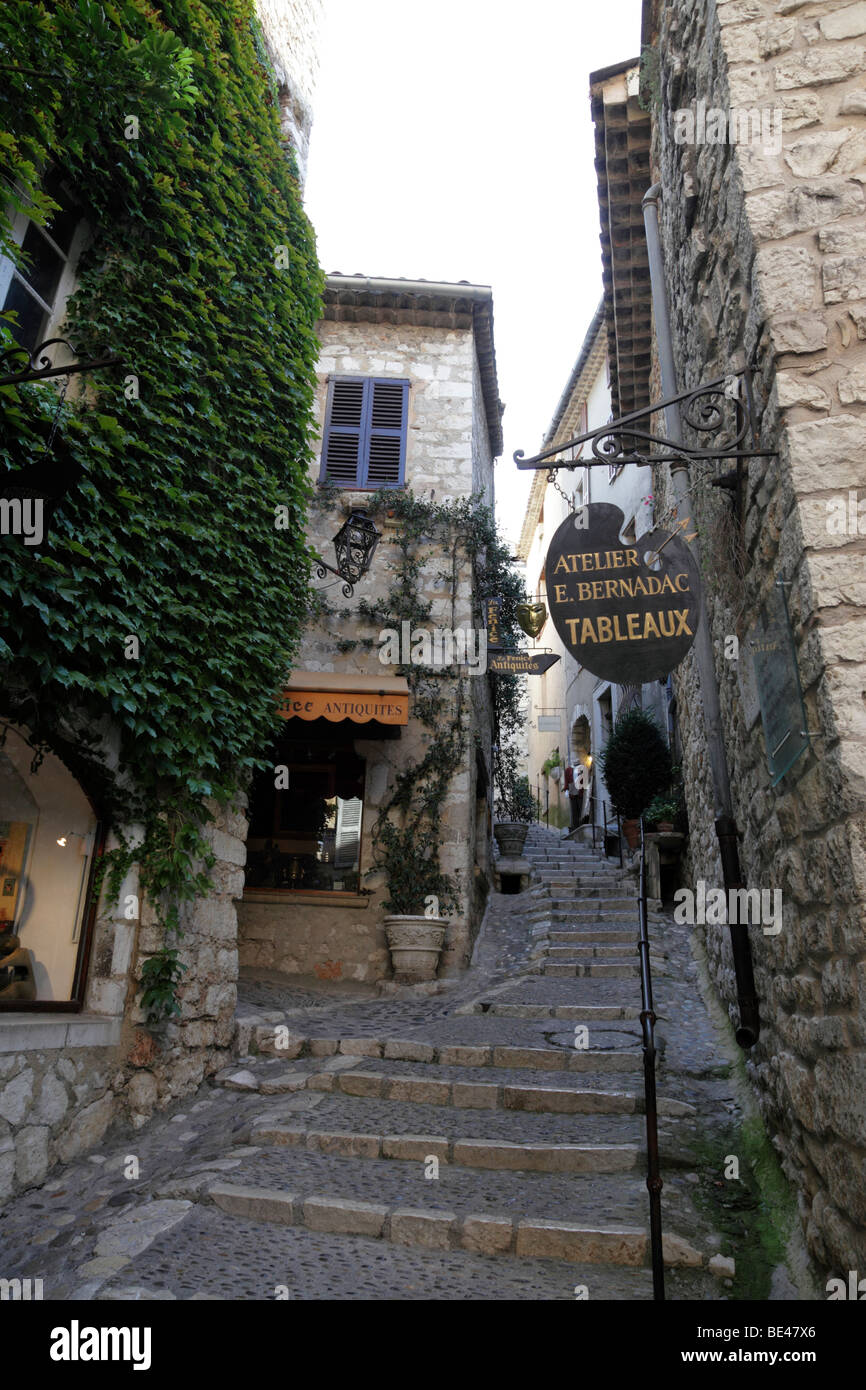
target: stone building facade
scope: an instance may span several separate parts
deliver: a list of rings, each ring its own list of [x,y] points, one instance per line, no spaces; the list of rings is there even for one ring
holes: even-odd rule
[[[866,246],[863,219],[866,170],[866,4],[801,0],[722,0],[706,5],[645,3],[642,78],[636,61],[593,78],[600,195],[610,239],[622,246],[624,225],[634,239],[643,192],[658,181],[661,238],[680,390],[753,364],[758,437],[751,444],[773,455],[746,461],[740,516],[712,480],[727,464],[692,467],[691,478],[744,881],[750,887],[782,891],[782,928],[776,934],[749,928],[763,1028],[746,1064],[784,1170],[796,1188],[809,1249],[819,1265],[836,1275],[866,1263],[866,1065],[864,792],[866,788],[866,598],[863,533],[857,509],[866,453]],[[781,582],[785,589],[805,706],[808,746],[774,785],[756,690],[750,643],[762,608]],[[699,684],[692,654],[673,674],[691,827],[686,882],[722,885]],[[728,929],[707,927],[706,946],[716,986],[736,1015]],[[646,338],[652,314],[645,295],[643,311],[622,333]],[[668,469],[658,466],[655,489],[660,509],[671,504]],[[656,358],[642,368],[648,398],[661,395]],[[651,121],[651,167],[647,170],[640,133]]]
[[[323,20],[323,0],[255,0],[269,58],[278,83],[283,133],[296,152],[301,183],[305,183],[315,94],[319,68],[319,44]]]
[[[355,859],[339,867],[339,853],[320,848],[318,862],[290,826],[278,827],[272,842],[283,855],[279,871],[249,875],[242,902],[238,904],[240,964],[252,969],[364,981],[389,979],[391,966],[383,922],[385,887],[381,873],[368,874],[375,862],[374,821],[395,788],[395,779],[422,756],[432,736],[415,713],[401,661],[380,661],[380,623],[367,619],[357,605],[381,606],[393,581],[393,549],[398,523],[377,518],[382,535],[370,569],[347,600],[334,576],[326,576],[329,613],[307,630],[289,685],[307,696],[327,689],[347,707],[384,690],[405,707],[405,721],[390,728],[361,716],[314,718],[320,704],[298,699],[301,716],[286,719],[287,745],[273,760],[303,777],[305,763],[322,767],[335,757],[336,739],[358,779],[350,799],[360,828]],[[493,461],[502,444],[492,329],[492,297],[487,287],[332,276],[327,279],[319,368],[318,412],[324,436],[329,423],[329,403],[342,382],[361,399],[366,383],[397,393],[405,382],[404,459],[393,485],[439,503],[479,497],[493,507]],[[482,908],[490,860],[490,806],[491,710],[488,678],[483,672],[458,677],[456,665],[441,677],[444,696],[456,710],[459,679],[467,701],[464,761],[451,782],[441,813],[443,871],[460,876],[462,909],[449,917],[439,975],[454,973],[467,965]],[[432,548],[425,554],[418,578],[419,596],[430,603],[432,628],[478,633],[481,622],[473,556],[460,549],[454,558]],[[317,555],[333,563],[332,539],[342,522],[366,503],[376,486],[353,473],[338,486],[333,507],[312,511],[308,538]],[[250,834],[251,858],[265,852],[268,831],[254,816]],[[309,473],[315,489],[325,480],[321,447]],[[339,791],[339,765],[335,785],[340,814],[348,814]],[[443,583],[443,567],[452,568],[455,583]]]

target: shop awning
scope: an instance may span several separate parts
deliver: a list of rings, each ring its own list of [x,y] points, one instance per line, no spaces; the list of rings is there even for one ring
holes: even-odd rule
[[[333,722],[347,721],[363,724],[373,721],[383,724],[404,725],[408,723],[409,699],[408,683],[405,677],[309,671],[296,671],[290,676],[285,685],[279,705],[279,713],[284,719],[297,718],[312,721],[323,717]]]

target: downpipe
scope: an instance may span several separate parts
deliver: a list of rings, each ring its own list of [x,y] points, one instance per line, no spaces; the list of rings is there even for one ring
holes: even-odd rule
[[[714,817],[727,903],[732,903],[731,891],[743,887],[739,855],[739,837],[733,813],[729,768],[724,743],[719,694],[703,586],[700,598],[700,617],[693,647],[699,675],[714,800]],[[642,200],[663,398],[679,393],[671,332],[669,308],[659,230],[658,203],[662,193],[662,184],[653,184]],[[753,1048],[760,1034],[759,1002],[756,995],[750,939],[744,922],[729,923],[740,1022],[734,1036],[743,1049]],[[693,515],[687,464],[671,464],[671,482],[680,515]],[[665,410],[666,435],[677,444],[683,440],[679,403],[674,403]],[[697,537],[688,543],[700,569],[700,549]]]

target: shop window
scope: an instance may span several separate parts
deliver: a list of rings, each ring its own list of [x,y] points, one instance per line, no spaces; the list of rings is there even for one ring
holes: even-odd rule
[[[370,489],[400,486],[404,483],[409,382],[404,380],[344,377],[335,377],[330,381],[322,454],[321,481],[331,486]]]
[[[246,888],[270,891],[359,893],[361,885],[361,845],[365,766],[350,745],[283,741],[275,753],[273,766],[255,779],[250,798]]]
[[[5,741],[0,748],[0,1009],[81,1007],[89,932],[92,920],[93,868],[101,846],[101,831],[91,801],[63,763],[49,751],[38,761],[25,731],[7,727]]]

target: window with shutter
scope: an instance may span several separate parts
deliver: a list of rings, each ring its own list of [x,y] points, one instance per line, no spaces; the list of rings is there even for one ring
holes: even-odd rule
[[[375,490],[381,488],[402,486],[404,479],[408,390],[408,380],[337,377],[332,379],[330,387],[322,456],[321,480],[333,486]]]

